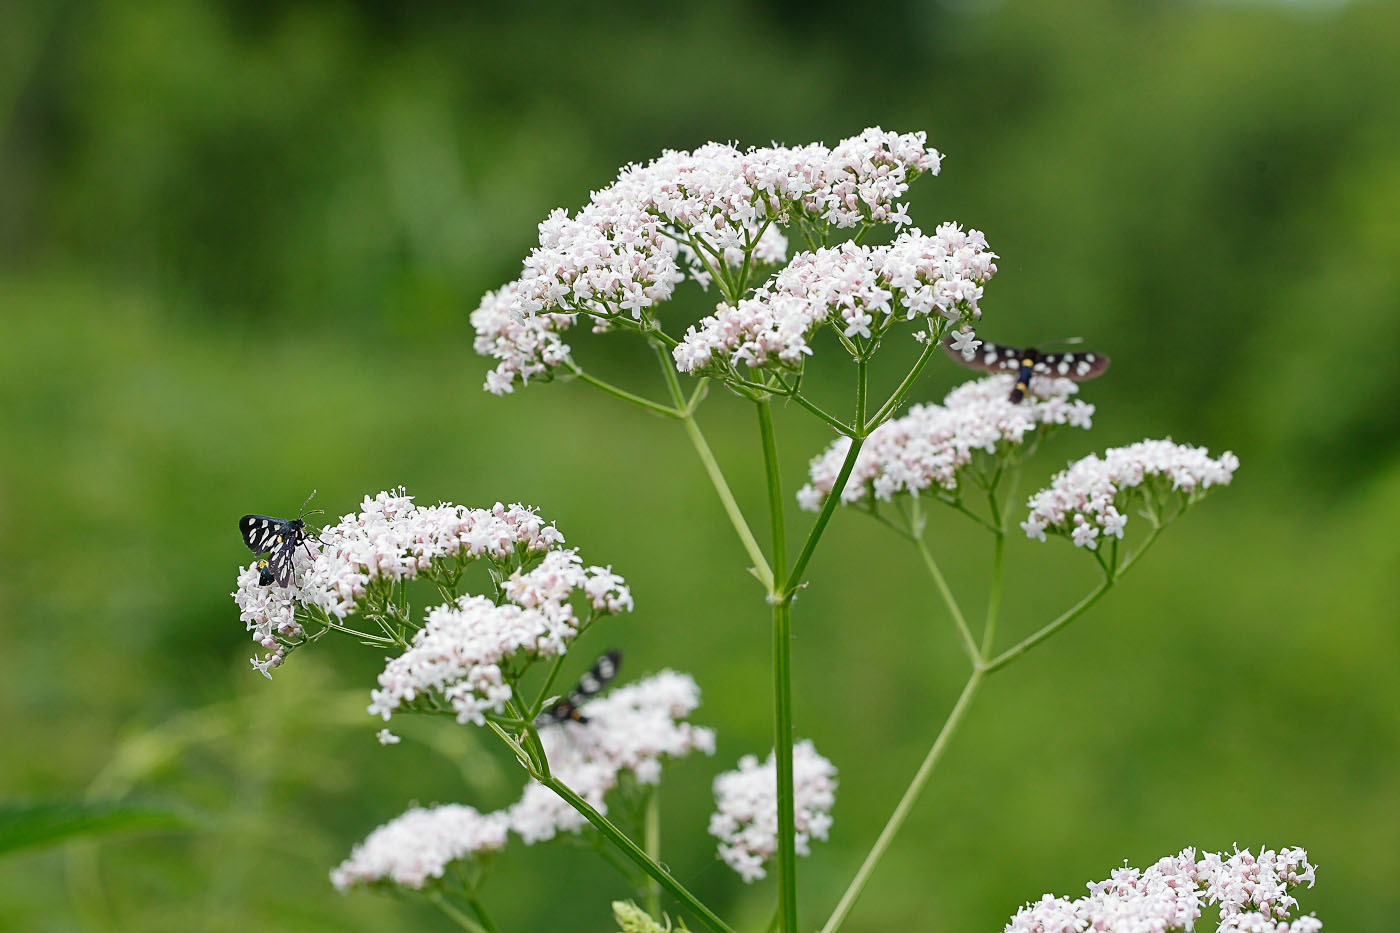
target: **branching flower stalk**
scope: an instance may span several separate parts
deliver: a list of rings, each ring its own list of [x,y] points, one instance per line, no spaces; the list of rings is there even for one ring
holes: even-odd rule
[[[938,172],[942,157],[917,133],[900,135],[873,128],[838,144],[748,149],[716,144],[627,167],[574,215],[558,209],[545,220],[519,279],[487,294],[471,317],[477,351],[497,361],[484,388],[500,396],[530,383],[570,377],[654,416],[680,422],[761,587],[772,629],[773,754],[764,765],[752,754],[714,781],[718,808],[711,822],[721,857],[748,882],[776,863],[775,929],[795,933],[798,923],[797,861],[830,826],[838,769],[792,729],[792,604],[839,506],[871,515],[915,548],[970,660],[968,679],[897,805],[822,929],[838,930],[920,797],[984,680],[1085,614],[1138,561],[1173,517],[1232,476],[1238,461],[1167,441],[1147,441],[1083,458],[1029,499],[1021,529],[1033,540],[1061,536],[1092,557],[1102,579],[1081,601],[1018,642],[997,652],[1006,551],[1021,468],[1047,435],[1067,427],[1088,429],[1094,412],[1069,379],[1036,375],[1011,403],[1012,375],[994,375],[960,385],[939,404],[905,405],[945,341],[959,353],[976,352],[984,284],[996,273],[996,257],[980,232],[943,222],[929,235],[912,226],[902,199],[914,178]],[[627,930],[669,930],[662,893],[709,931],[731,928],[662,866],[659,783],[664,765],[694,752],[713,753],[714,733],[686,720],[699,704],[699,689],[688,676],[667,670],[587,700],[567,717],[550,717],[568,651],[579,635],[634,606],[626,582],[609,567],[587,566],[555,527],[524,506],[421,506],[396,489],[373,498],[297,550],[291,587],[268,587],[253,562],[240,573],[235,601],[263,654],[253,665],[268,677],[292,653],[335,631],[381,652],[392,651],[368,709],[383,719],[414,712],[486,727],[515,758],[528,782],[515,805],[488,815],[459,805],[411,811],[372,834],[333,875],[338,887],[359,884],[420,890],[466,930],[493,930],[478,894],[488,855],[512,833],[529,845],[592,828],[592,847],[628,877],[647,910],[619,901],[616,915]],[[769,532],[764,549],[699,426],[698,410],[716,384],[755,408]],[[931,510],[940,504],[993,535],[990,589],[980,633],[974,631],[925,539]],[[566,330],[585,320],[595,330],[640,336],[659,360],[665,402],[613,385],[581,367],[564,338]],[[788,401],[835,432],[836,440],[813,460],[796,504],[816,514],[791,559],[774,400]],[[805,360],[824,344],[850,356],[852,367],[850,408],[833,411],[804,390]],[[714,310],[677,336],[668,332],[658,311],[686,279],[720,294]],[[923,346],[888,398],[871,398],[872,375],[881,346],[907,336]],[[417,578],[431,584],[442,603],[415,615],[408,585]],[[1129,513],[1144,515],[1151,529],[1131,551],[1123,542]],[[467,570],[484,565],[490,591],[476,594]],[[797,232],[809,248],[789,257],[786,232]],[[866,242],[887,225],[894,234],[879,246]],[[382,728],[381,744],[400,740]]]

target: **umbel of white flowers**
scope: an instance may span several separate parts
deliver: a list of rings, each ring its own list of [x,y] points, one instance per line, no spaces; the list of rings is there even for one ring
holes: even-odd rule
[[[1090,894],[1073,901],[1046,893],[1041,900],[1025,905],[1004,928],[1005,933],[1080,933],[1087,930],[1122,931],[1192,931],[1205,906],[1217,906],[1220,918],[1216,933],[1316,933],[1323,924],[1311,915],[1290,919],[1298,903],[1289,890],[1303,883],[1312,888],[1316,871],[1302,848],[1261,849],[1257,859],[1248,849],[1231,853],[1198,852],[1189,847],[1177,855],[1166,857],[1144,870],[1125,866],[1115,870],[1107,880],[1087,884]]]

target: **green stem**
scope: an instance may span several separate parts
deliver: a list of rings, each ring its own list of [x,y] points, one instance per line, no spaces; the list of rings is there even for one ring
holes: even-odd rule
[[[527,713],[528,717],[532,721],[538,717],[561,668],[565,657],[565,653],[560,653],[554,659],[535,701],[531,705]]]
[[[968,709],[984,674],[981,670],[974,670],[928,752],[886,824],[830,917],[822,929],[822,933],[834,933],[844,921],[894,837],[901,828],[925,787],[955,730]]]
[[[939,339],[932,335],[929,342],[904,379],[868,423],[858,424],[857,427],[868,433],[888,418],[903,400],[913,383],[935,353],[940,345]]]
[[[672,418],[679,418],[683,417],[682,413],[674,408],[657,403],[599,379],[589,374],[577,366],[573,366],[572,370],[576,377],[588,384],[597,388],[610,395],[657,414]]]
[[[708,928],[716,933],[733,933],[732,929],[720,919],[603,815],[556,777],[542,778],[536,775],[536,779],[556,793],[593,824],[595,828],[646,874],[657,881],[660,885]]]
[[[916,547],[932,577],[941,596],[956,624],[971,662],[975,667],[981,663],[982,656],[966,620],[941,571],[928,548],[921,531],[913,538]]]
[[[795,825],[795,797],[793,771],[793,738],[791,684],[791,600],[785,589],[786,545],[780,472],[770,404],[766,398],[757,402],[761,441],[765,470],[772,541],[770,558],[776,574],[768,597],[773,607],[773,645],[775,730],[774,753],[776,768],[778,825],[778,873],[779,904],[784,933],[797,933]]]
[[[855,432],[853,428],[820,408],[799,392],[793,391],[787,396],[834,428],[841,434],[845,436],[853,436]]]
[[[487,929],[450,903],[440,892],[430,891],[427,895],[428,899],[437,906],[440,910],[460,927],[473,933],[490,933]]]
[[[836,480],[804,543],[803,547],[786,580],[788,598],[802,582],[802,576],[831,517],[841,500],[841,495],[844,490],[864,442],[864,436],[853,438]]]
[[[775,699],[775,750],[778,820],[778,884],[783,933],[797,933],[797,922],[795,830],[795,797],[793,771],[793,742],[790,652],[791,632],[789,599],[779,599],[773,606],[774,695]]]
[[[490,918],[484,907],[478,898],[473,894],[467,894],[465,898],[468,904],[476,915],[482,927],[489,933],[497,933],[497,928]]]
[[[857,382],[856,410],[853,423],[864,431],[868,391],[868,359],[862,355],[857,362],[858,371]]]
[[[998,530],[994,538],[994,549],[991,586],[989,597],[980,653],[983,658],[989,656],[993,648],[1000,609],[1002,595],[1005,535],[1004,531]]]
[[[659,787],[653,787],[648,794],[644,819],[644,841],[646,853],[652,861],[660,864],[661,830],[661,816],[659,794]],[[661,908],[661,887],[655,879],[651,879],[646,892],[646,909],[657,922],[662,920]]]
[[[767,590],[772,588],[773,574],[728,485],[721,470],[692,413],[683,413],[680,417],[688,435],[711,481],[732,524],[752,562],[758,578]],[[685,400],[676,374],[663,350],[657,347],[657,354],[671,394],[678,408],[684,408]]]
[[[774,584],[775,593],[781,591],[783,582],[780,578],[786,565],[786,549],[780,472],[770,402],[766,398],[756,401],[767,486],[771,539],[771,566],[776,569]]]
[[[1048,638],[1086,611],[1112,588],[1114,581],[1110,577],[1074,606],[1046,625],[1011,648],[988,661],[983,666],[983,670],[988,673],[998,670],[1041,642]]]

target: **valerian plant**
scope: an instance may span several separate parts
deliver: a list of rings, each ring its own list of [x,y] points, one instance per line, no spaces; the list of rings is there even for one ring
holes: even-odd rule
[[[837,788],[837,766],[793,733],[790,646],[794,598],[839,506],[868,514],[916,551],[968,656],[968,677],[923,760],[822,929],[838,930],[910,813],[983,683],[1084,614],[1124,578],[1177,515],[1234,477],[1237,458],[1165,440],[1148,440],[1090,455],[1067,467],[1017,509],[1022,469],[1050,433],[1090,429],[1094,410],[1073,382],[1047,371],[1013,404],[1011,374],[988,375],[953,389],[941,402],[906,406],[925,368],[945,352],[976,354],[985,292],[998,260],[982,233],[945,221],[928,233],[913,225],[903,200],[912,181],[939,173],[942,157],[918,134],[871,129],[838,144],[750,148],[712,144],[627,167],[575,213],[557,209],[544,222],[518,279],[486,295],[471,316],[477,351],[495,360],[484,387],[496,396],[557,379],[574,379],[679,425],[700,461],[761,587],[754,600],[772,627],[773,749],[715,777],[716,810],[709,823],[719,855],[746,883],[776,871],[775,926],[798,931],[797,859],[828,834]],[[609,566],[589,565],[552,522],[525,506],[422,505],[397,488],[374,496],[298,548],[291,586],[266,585],[256,562],[243,569],[234,598],[262,651],[252,664],[268,676],[292,654],[334,632],[389,655],[367,708],[387,723],[404,714],[429,714],[490,731],[517,760],[524,776],[518,802],[488,814],[462,803],[412,809],[371,833],[330,876],[337,888],[365,885],[420,892],[467,930],[495,930],[484,901],[491,856],[515,838],[528,845],[558,837],[576,839],[620,868],[635,888],[615,909],[625,930],[732,929],[663,865],[657,789],[666,765],[692,753],[713,754],[714,732],[692,721],[701,693],[691,676],[667,670],[582,701],[572,716],[548,716],[563,662],[580,634],[634,608],[627,582]],[[1189,849],[1144,871],[1123,868],[1078,901],[1050,897],[1023,908],[1005,927],[1013,931],[1192,930],[1205,908],[1218,909],[1219,930],[1314,931],[1315,917],[1294,918],[1289,886],[1314,880],[1302,849],[1197,856]],[[1032,539],[1064,538],[1087,557],[1099,581],[1080,601],[1014,644],[998,638],[1005,542],[1017,527]],[[766,481],[766,547],[734,496],[697,419],[714,385],[752,405]],[[969,620],[926,543],[936,509],[991,536],[990,594],[984,619]],[[800,542],[786,541],[786,508],[772,408],[777,401],[793,403],[836,433],[831,446],[813,456],[795,504],[815,514]],[[589,373],[566,340],[579,324],[643,340],[655,354],[661,395],[645,397]],[[807,359],[818,351],[849,359],[849,405],[821,404],[804,381]],[[667,320],[665,305],[686,282],[719,298],[712,313],[681,331]],[[871,393],[880,349],[907,339],[918,355],[884,398]],[[416,610],[410,600],[425,592],[433,604]]]

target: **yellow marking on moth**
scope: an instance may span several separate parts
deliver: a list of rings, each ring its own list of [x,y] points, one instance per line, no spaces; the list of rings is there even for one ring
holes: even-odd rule
[[[1034,361],[1028,358],[1021,360],[1021,366],[1029,367],[1033,365]]]
[[[1027,390],[1028,387],[1026,383],[1022,382],[1019,382],[1015,385],[1017,389],[1023,391]]]

